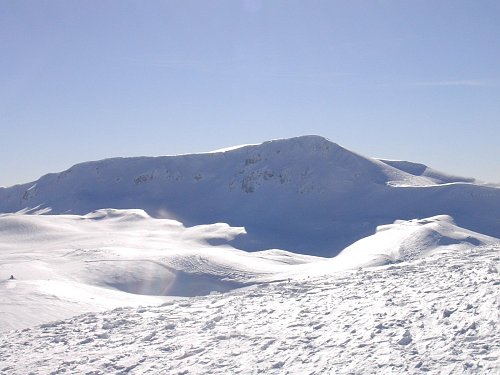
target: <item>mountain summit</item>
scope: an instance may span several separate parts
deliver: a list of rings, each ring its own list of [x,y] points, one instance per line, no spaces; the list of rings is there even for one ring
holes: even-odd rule
[[[232,226],[245,227],[248,233],[233,240],[233,245],[245,250],[280,248],[308,254],[332,256],[352,243],[375,232],[377,226],[391,223],[400,219],[406,220],[441,215],[451,215],[459,226],[491,236],[500,237],[500,189],[477,184],[471,179],[455,177],[438,172],[418,163],[382,160],[362,156],[320,136],[304,136],[277,140],[210,153],[155,157],[116,158],[78,164],[60,173],[47,174],[34,182],[0,189],[0,212],[46,213],[55,214],[85,214],[103,208],[144,209],[150,216],[176,219],[188,226],[208,223],[225,222]]]

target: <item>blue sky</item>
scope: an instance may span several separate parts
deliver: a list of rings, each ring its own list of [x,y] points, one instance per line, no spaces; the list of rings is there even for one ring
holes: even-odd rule
[[[500,1],[488,1],[398,1],[292,1],[121,1],[35,1],[7,0],[0,3],[0,183],[4,186],[33,180],[46,173],[60,171],[78,162],[116,156],[159,155],[207,151],[233,145],[308,134],[319,134],[363,155],[422,162],[445,171],[500,183]]]

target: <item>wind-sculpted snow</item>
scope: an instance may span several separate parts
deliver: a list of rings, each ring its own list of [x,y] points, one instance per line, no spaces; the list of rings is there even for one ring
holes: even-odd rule
[[[378,233],[359,241],[346,249],[339,256],[330,259],[297,254],[281,250],[270,250],[250,253],[219,244],[244,234],[244,229],[221,224],[204,225],[187,228],[174,220],[152,218],[141,210],[108,210],[96,211],[83,216],[71,215],[34,215],[12,214],[0,215],[0,281],[0,324],[0,330],[23,328],[87,311],[100,311],[120,306],[158,304],[169,298],[197,296],[230,291],[244,286],[329,274],[345,270],[422,258],[436,251],[460,251],[476,246],[498,244],[499,240],[466,230],[455,225],[450,217],[442,216],[419,220],[403,221],[380,228]],[[14,274],[15,280],[6,280]]]
[[[83,216],[69,215],[33,215],[11,214],[0,215],[0,281],[0,307],[0,330],[22,328],[56,319],[64,318],[86,311],[100,311],[119,306],[162,303],[167,296],[189,296],[204,295],[213,292],[224,292],[247,285],[283,278],[282,274],[291,266],[324,259],[275,250],[271,251],[250,253],[222,245],[211,245],[215,242],[224,242],[244,233],[243,228],[234,228],[224,224],[204,225],[186,228],[174,220],[150,218],[143,210],[108,210],[96,211]],[[11,274],[15,280],[8,280]]]
[[[416,163],[387,161],[364,157],[318,136],[306,136],[296,138],[266,142],[260,145],[250,145],[213,153],[159,157],[119,158],[79,164],[61,173],[47,175],[32,183],[0,189],[0,212],[12,212],[66,214],[86,214],[97,209],[110,208],[144,209],[150,216],[177,220],[188,226],[225,222],[232,226],[245,228],[246,234],[235,238],[231,245],[246,250],[285,249],[289,251],[321,256],[332,256],[359,239],[375,233],[377,226],[391,223],[400,219],[406,220],[441,215],[451,215],[459,226],[494,237],[500,237],[500,188],[473,183],[473,179],[459,178],[440,173]]]
[[[302,277],[280,282],[255,285],[226,293],[171,300],[159,306],[115,309],[101,313],[90,313],[24,330],[4,333],[0,345],[0,373],[12,375],[61,373],[84,374],[228,374],[236,373],[279,374],[498,374],[500,349],[499,310],[499,247],[494,245],[436,253],[425,258],[382,267],[329,274],[318,277]]]
[[[415,176],[422,176],[427,178],[437,184],[461,182],[474,183],[476,179],[450,175],[435,170],[423,164],[406,161],[394,160],[378,159],[386,164],[405,172]]]
[[[353,260],[358,264],[371,265],[379,265],[421,258],[432,252],[444,251],[448,250],[459,251],[475,246],[499,244],[500,240],[457,227],[450,216],[443,215],[419,220],[402,221],[378,227],[376,234],[359,240],[345,249],[334,260],[346,265]]]

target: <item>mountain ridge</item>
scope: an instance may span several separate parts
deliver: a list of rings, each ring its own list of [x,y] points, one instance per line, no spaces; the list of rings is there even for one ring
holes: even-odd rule
[[[332,256],[355,241],[375,232],[377,226],[390,223],[399,219],[407,220],[444,214],[451,215],[462,227],[500,238],[500,188],[475,184],[473,179],[458,178],[437,172],[418,163],[389,161],[365,157],[319,136],[304,136],[293,138],[268,141],[258,145],[247,145],[225,151],[171,156],[115,158],[77,164],[63,172],[48,174],[34,182],[0,189],[0,212],[51,213],[85,214],[102,208],[143,209],[152,216],[176,219],[189,226],[219,222],[245,227],[248,234],[234,240],[234,246],[246,250],[259,250],[278,248],[314,255]]]

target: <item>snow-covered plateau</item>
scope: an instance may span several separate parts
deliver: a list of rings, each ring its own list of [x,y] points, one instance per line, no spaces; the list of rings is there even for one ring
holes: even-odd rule
[[[448,175],[418,163],[367,158],[318,136],[307,136],[192,155],[115,159],[79,164],[61,173],[46,175],[37,181],[0,190],[0,374],[204,374],[208,373],[319,374],[390,374],[413,373],[449,374],[500,374],[500,292],[500,187],[471,179]]]

